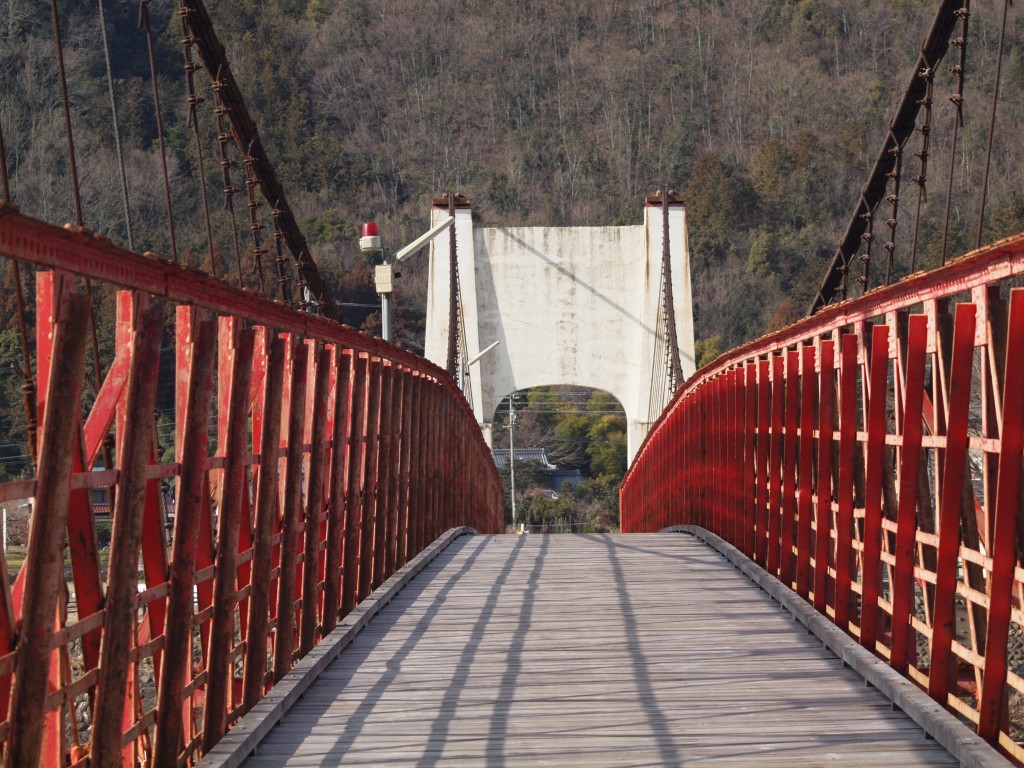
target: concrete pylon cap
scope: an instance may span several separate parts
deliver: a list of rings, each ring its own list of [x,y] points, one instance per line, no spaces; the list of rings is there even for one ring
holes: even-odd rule
[[[472,205],[472,200],[459,193],[453,194],[455,208],[470,208]],[[449,194],[445,194],[435,197],[432,201],[432,206],[436,208],[442,208],[447,209],[449,205]]]
[[[662,205],[662,194],[661,190],[657,190],[657,191],[647,196],[645,199],[647,205]],[[668,201],[670,205],[677,204],[685,204],[685,199],[682,195],[678,194],[673,190],[669,190],[668,195]]]

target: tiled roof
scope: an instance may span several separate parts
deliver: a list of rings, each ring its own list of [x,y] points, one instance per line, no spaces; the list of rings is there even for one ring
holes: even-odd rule
[[[515,451],[515,458],[516,462],[532,462],[539,463],[550,469],[558,468],[550,463],[545,449],[541,448],[517,448]],[[509,464],[510,449],[494,449],[493,452],[496,466],[500,469],[505,468]]]

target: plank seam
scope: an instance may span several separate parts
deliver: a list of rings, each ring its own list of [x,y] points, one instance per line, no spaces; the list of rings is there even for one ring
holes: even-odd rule
[[[464,526],[449,529],[388,579],[339,622],[337,627],[296,664],[200,761],[200,768],[235,768],[243,763],[324,671],[398,592],[456,539],[464,535],[477,534],[475,529]]]
[[[662,532],[685,533],[693,536],[717,551],[790,613],[812,633],[847,666],[853,669],[915,722],[932,738],[958,760],[963,768],[1004,768],[1013,765],[990,745],[909,680],[894,670],[882,659],[872,654],[806,602],[795,592],[748,558],[734,546],[700,526],[682,525],[665,528]]]

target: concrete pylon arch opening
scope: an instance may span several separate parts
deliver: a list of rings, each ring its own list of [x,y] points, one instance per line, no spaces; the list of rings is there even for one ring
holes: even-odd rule
[[[510,451],[513,443],[517,451],[543,451],[545,455],[531,454],[529,459],[569,472],[579,470],[583,478],[605,474],[621,477],[626,468],[626,418],[624,406],[610,393],[601,389],[562,385],[550,385],[510,393],[501,399],[489,421],[492,425],[492,445],[495,451]],[[515,417],[514,431],[510,429],[513,413]],[[558,490],[558,481],[551,488]]]
[[[626,439],[627,425],[624,407],[615,397],[606,391],[575,386],[556,385],[517,391],[503,398],[491,416],[494,458],[506,490],[506,523],[515,522],[530,532],[597,532],[617,530],[619,524],[617,488],[626,470]],[[513,489],[517,501],[518,517],[511,503]]]
[[[501,398],[512,392],[556,383],[605,390],[622,403],[627,419],[627,459],[631,460],[647,432],[670,398],[663,274],[664,221],[661,199],[648,198],[643,225],[616,227],[572,227],[474,228],[468,200],[455,210],[458,280],[464,331],[461,345],[466,360],[496,341],[501,344],[468,367],[467,396],[489,441],[493,415]],[[679,356],[684,379],[695,371],[690,270],[684,204],[670,196],[667,228]],[[443,366],[449,349],[450,235],[447,230],[433,241],[430,252],[425,357]],[[447,202],[432,209],[434,223],[448,216]]]

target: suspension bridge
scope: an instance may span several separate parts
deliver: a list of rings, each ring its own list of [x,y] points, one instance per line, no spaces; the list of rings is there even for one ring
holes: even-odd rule
[[[1024,526],[1019,519],[1024,438],[1024,235],[984,245],[989,162],[979,189],[978,249],[895,281],[917,265],[919,200],[924,200],[941,145],[955,168],[971,10],[966,0],[942,0],[868,180],[807,318],[726,353],[695,373],[681,203],[664,187],[648,201],[644,299],[617,312],[636,315],[634,369],[622,391],[661,415],[637,409],[635,456],[621,487],[621,534],[505,536],[504,493],[481,427],[497,391],[543,375],[523,365],[520,341],[483,375],[459,366],[507,321],[466,323],[491,301],[467,245],[508,256],[500,238],[515,239],[562,278],[568,268],[556,255],[589,235],[569,235],[551,251],[530,231],[472,234],[470,218],[454,216],[447,243],[434,247],[435,299],[431,361],[344,326],[271,163],[201,0],[178,0],[185,82],[196,156],[220,166],[225,213],[211,216],[205,183],[201,208],[209,243],[205,272],[188,267],[179,251],[162,133],[154,148],[157,185],[166,193],[168,254],[139,253],[131,237],[129,189],[123,173],[127,243],[93,232],[78,170],[58,5],[51,7],[75,221],[52,224],[19,209],[10,184],[5,137],[0,131],[0,251],[14,295],[27,473],[0,485],[0,503],[29,503],[32,525],[25,560],[12,582],[0,557],[0,752],[5,766],[432,764],[797,764],[1020,765],[1024,722]],[[937,76],[950,46],[955,47],[951,133],[940,142]],[[94,491],[104,491],[113,522],[108,552],[98,541]],[[1002,53],[991,74],[990,136],[997,123]],[[160,76],[150,55],[156,126],[161,126]],[[139,33],[153,52],[149,2],[143,1]],[[572,281],[601,293],[597,279],[578,273]],[[198,128],[212,111],[212,138]],[[456,214],[455,194],[437,204]],[[101,353],[100,330],[114,339]]]

